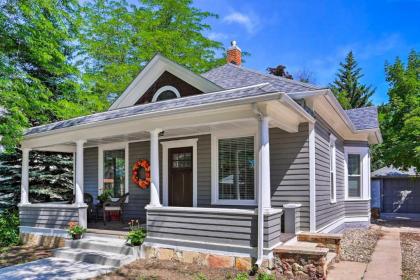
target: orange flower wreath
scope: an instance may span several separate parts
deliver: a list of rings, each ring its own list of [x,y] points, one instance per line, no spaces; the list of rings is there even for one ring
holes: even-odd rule
[[[150,165],[148,161],[146,160],[138,160],[134,165],[132,171],[132,181],[142,189],[146,189],[150,184],[151,179],[150,176]],[[145,178],[143,179],[139,177],[141,168],[144,168],[145,172]]]

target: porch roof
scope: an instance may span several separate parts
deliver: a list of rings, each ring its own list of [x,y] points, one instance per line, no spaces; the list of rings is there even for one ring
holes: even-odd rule
[[[228,90],[226,90],[169,100],[145,104],[119,109],[103,112],[71,119],[31,128],[25,132],[25,136],[29,136],[46,132],[67,128],[96,123],[133,116],[138,116],[150,114],[163,113],[171,111],[181,110],[198,106],[222,103],[227,101],[244,100],[254,97],[264,97],[277,92],[278,95],[267,99],[278,99],[282,93],[276,91],[268,82],[256,85]]]

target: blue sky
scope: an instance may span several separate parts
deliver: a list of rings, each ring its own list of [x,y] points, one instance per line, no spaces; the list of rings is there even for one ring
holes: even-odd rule
[[[233,39],[237,41],[242,50],[252,54],[246,58],[246,67],[251,68],[264,72],[267,67],[282,64],[287,66],[288,71],[293,74],[300,70],[305,68],[314,73],[317,85],[326,85],[333,80],[340,61],[342,61],[349,50],[353,51],[365,75],[362,81],[377,88],[373,100],[374,104],[379,104],[387,101],[387,85],[384,74],[384,64],[386,60],[393,62],[398,55],[405,60],[409,51],[413,48],[420,52],[420,0],[346,1],[302,1],[298,0],[290,1],[279,0],[275,1],[229,0],[195,0],[193,5],[201,9],[219,14],[219,18],[208,20],[213,29],[207,33],[208,36],[228,46]]]

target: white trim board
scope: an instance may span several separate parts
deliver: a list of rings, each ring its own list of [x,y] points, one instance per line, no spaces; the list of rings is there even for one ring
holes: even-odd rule
[[[176,98],[180,98],[181,96],[179,92],[175,87],[166,85],[162,87],[157,90],[152,99],[152,102],[156,102],[161,93],[166,92],[164,91],[169,91],[173,92],[176,96]]]
[[[344,224],[349,223],[365,222],[369,222],[370,220],[369,216],[354,216],[350,217],[342,217],[334,221],[318,230],[317,231],[317,232],[328,233],[341,226]]]
[[[315,164],[315,128],[314,124],[310,123],[309,124],[309,135],[308,140],[309,144],[309,167],[310,201],[310,232],[315,232],[316,230],[316,184],[315,169],[316,171]]]
[[[192,139],[187,139],[168,141],[163,141],[159,143],[162,145],[162,169],[163,195],[162,193],[163,199],[163,205],[168,207],[168,189],[169,185],[168,180],[169,172],[168,167],[169,169],[168,162],[168,151],[170,148],[191,147],[193,148],[193,207],[197,207],[197,165],[198,167],[197,160],[197,146],[198,138],[190,138]]]

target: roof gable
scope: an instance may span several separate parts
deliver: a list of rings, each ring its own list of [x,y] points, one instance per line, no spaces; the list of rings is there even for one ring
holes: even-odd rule
[[[141,99],[146,92],[164,72],[168,72],[189,84],[202,92],[211,92],[224,89],[203,77],[194,73],[186,68],[158,54],[154,56],[154,57],[139,74],[131,83],[116,101],[111,105],[110,110],[118,109],[128,107],[135,105],[137,101]]]

